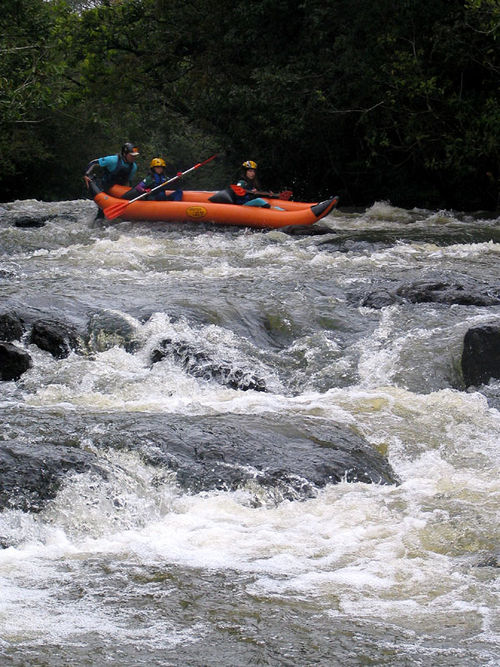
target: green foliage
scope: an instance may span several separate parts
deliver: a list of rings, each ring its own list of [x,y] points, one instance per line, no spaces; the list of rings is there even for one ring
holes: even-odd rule
[[[51,113],[50,107],[56,107],[63,101],[64,93],[57,83],[65,65],[53,54],[50,38],[51,21],[49,7],[40,0],[13,0],[2,8],[0,19],[0,51],[2,62],[0,81],[0,150],[2,157],[2,172],[6,175],[15,173],[17,160],[28,162],[33,154],[47,154],[47,147],[40,135],[40,127]]]
[[[141,145],[139,168],[144,172],[152,155],[163,155],[181,170],[222,149],[227,159],[197,172],[192,186],[218,188],[228,181],[244,158],[258,161],[262,182],[272,188],[293,187],[297,195],[313,199],[338,191],[344,204],[365,204],[382,197],[403,205],[455,206],[469,208],[494,206],[496,194],[485,172],[499,176],[498,152],[500,144],[498,34],[500,11],[497,0],[289,0],[221,1],[214,5],[205,0],[12,0],[3,11],[0,44],[3,65],[0,77],[0,144],[3,166],[0,183],[9,196],[75,197],[83,195],[81,175],[89,159],[116,152],[125,139]]]

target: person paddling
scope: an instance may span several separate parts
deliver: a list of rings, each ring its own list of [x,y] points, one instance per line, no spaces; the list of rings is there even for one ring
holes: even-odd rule
[[[245,194],[239,195],[233,190],[233,199],[234,203],[243,205],[270,208],[270,204],[260,197],[254,194],[261,188],[257,178],[257,163],[252,160],[246,160],[242,165],[242,171],[239,179],[236,184],[237,188],[242,188],[246,191]]]
[[[217,192],[208,199],[214,203],[234,204],[248,206],[267,208],[272,208],[278,210],[285,210],[279,206],[271,206],[262,196],[275,198],[288,199],[293,195],[292,191],[288,190],[282,192],[278,194],[271,192],[260,192],[260,186],[257,176],[257,163],[252,160],[247,160],[242,163],[240,177],[236,184],[231,184],[226,188]]]
[[[166,183],[171,177],[164,173],[168,165],[163,158],[155,157],[150,161],[150,169],[148,175],[133,188],[123,195],[123,199],[133,199],[139,195],[154,189],[158,188],[152,195],[144,198],[160,201],[181,201],[183,194],[182,190],[178,189],[166,196],[165,190],[159,187],[162,183]],[[179,171],[176,175],[180,175]]]
[[[132,185],[133,178],[137,171],[136,159],[139,154],[139,148],[130,142],[123,143],[120,153],[99,158],[90,161],[83,177],[88,190],[93,179],[92,175],[95,168],[100,167],[102,171],[100,179],[101,188],[106,192],[114,185]],[[99,208],[95,220],[99,220],[104,218],[103,210]]]
[[[102,170],[101,185],[103,190],[106,191],[113,185],[131,185],[134,177],[137,171],[136,159],[139,154],[139,149],[130,142],[126,142],[122,147],[121,152],[117,154],[94,159],[88,164],[83,178],[88,188],[91,180],[94,169],[99,166]]]

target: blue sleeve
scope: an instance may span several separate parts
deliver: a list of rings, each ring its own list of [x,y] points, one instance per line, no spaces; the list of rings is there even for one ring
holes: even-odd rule
[[[100,166],[109,170],[110,171],[114,171],[118,164],[118,159],[117,155],[112,155],[104,157],[98,159],[99,166]]]

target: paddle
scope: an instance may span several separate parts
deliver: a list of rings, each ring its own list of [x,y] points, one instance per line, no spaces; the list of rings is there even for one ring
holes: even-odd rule
[[[159,189],[164,188],[171,183],[179,179],[194,170],[206,164],[217,157],[220,154],[215,154],[207,159],[180,173],[163,183],[131,200],[127,200],[111,206],[104,209],[104,214],[107,219],[113,219],[120,216],[121,213],[131,204],[149,195]]]
[[[293,194],[292,190],[287,190],[283,191],[278,194],[273,193],[269,192],[262,192],[247,190],[241,186],[235,185],[231,185],[230,187],[237,196],[243,196],[246,194],[252,194],[265,197],[272,198],[277,198],[281,199],[286,200],[290,199]]]

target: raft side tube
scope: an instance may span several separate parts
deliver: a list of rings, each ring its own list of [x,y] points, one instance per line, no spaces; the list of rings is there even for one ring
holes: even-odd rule
[[[311,210],[316,217],[320,218],[326,215],[337,205],[339,198],[338,196],[334,196],[327,200],[320,202],[317,204],[312,206]]]

